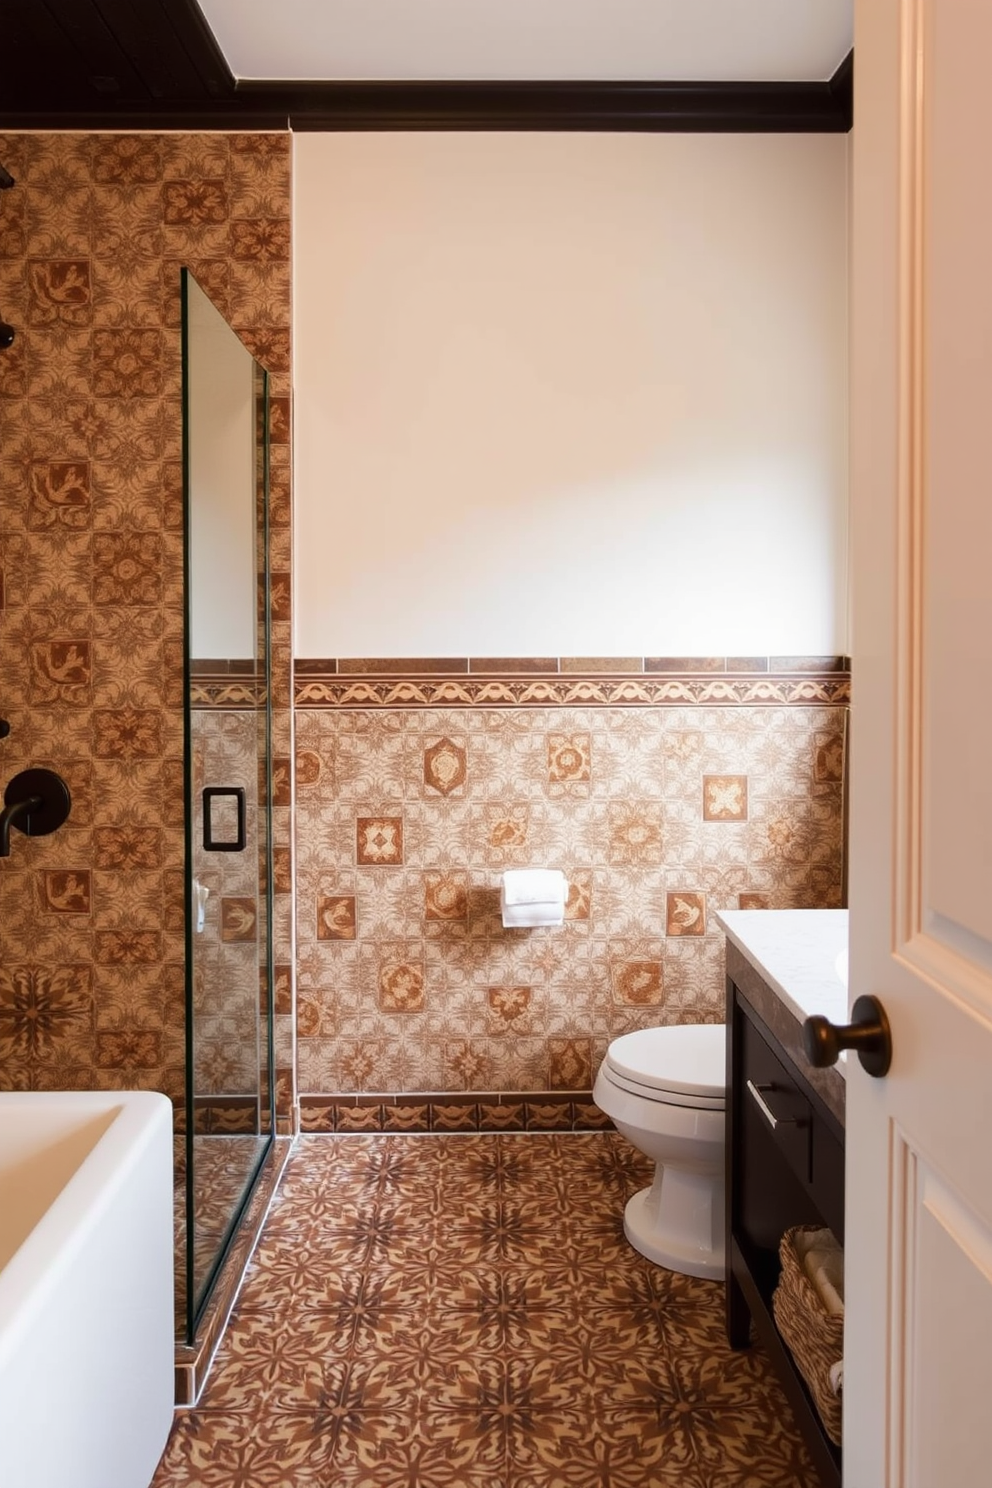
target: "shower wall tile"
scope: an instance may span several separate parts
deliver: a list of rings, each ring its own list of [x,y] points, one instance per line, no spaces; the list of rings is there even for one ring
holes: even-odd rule
[[[70,820],[52,837],[30,840],[16,833],[11,856],[0,865],[0,1083],[5,1089],[152,1087],[172,1096],[182,1121],[184,1049],[182,438],[179,273],[187,265],[273,379],[272,525],[278,552],[274,737],[279,766],[276,802],[277,898],[291,907],[276,916],[283,1128],[293,1121],[293,922],[291,885],[292,713],[290,705],[290,151],[288,134],[27,134],[0,136],[0,156],[18,183],[0,201],[0,303],[17,339],[0,357],[0,503],[4,540],[0,579],[0,636],[5,714],[13,728],[1,746],[5,779],[27,766],[44,765],[63,773],[73,794]],[[208,1094],[234,1100],[242,1087],[240,1010],[220,1007],[204,1050]],[[254,889],[226,885],[229,912],[254,906]],[[253,960],[256,946],[235,932],[218,951]]]
[[[390,1129],[547,1129],[596,1126],[588,1092],[607,1043],[621,1033],[652,1024],[720,1020],[724,1002],[723,940],[714,913],[744,904],[767,907],[832,907],[840,904],[845,719],[850,677],[835,668],[754,673],[721,660],[710,669],[696,658],[691,672],[592,671],[583,680],[583,704],[574,702],[575,674],[516,669],[480,679],[447,671],[410,677],[403,662],[359,672],[316,662],[299,665],[296,684],[299,1052],[303,1123],[307,1130],[377,1129],[388,1118]],[[560,866],[569,884],[562,927],[506,931],[500,918],[500,876],[505,867]]]

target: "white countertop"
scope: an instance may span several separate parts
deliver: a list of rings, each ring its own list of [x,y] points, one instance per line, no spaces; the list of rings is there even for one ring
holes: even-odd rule
[[[731,940],[801,1022],[810,1014],[823,1014],[835,1023],[848,1023],[847,960],[848,936],[848,910],[751,910],[717,912],[715,918]]]

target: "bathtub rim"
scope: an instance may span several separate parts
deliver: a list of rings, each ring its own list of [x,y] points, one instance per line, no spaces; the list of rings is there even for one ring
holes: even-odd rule
[[[130,1173],[145,1158],[161,1127],[167,1125],[171,1153],[172,1103],[163,1093],[147,1091],[61,1092],[0,1092],[0,1112],[23,1108],[26,1115],[44,1103],[89,1116],[117,1108],[109,1125],[0,1272],[0,1367],[13,1364],[22,1341],[45,1304],[46,1296],[86,1242],[126,1182]]]

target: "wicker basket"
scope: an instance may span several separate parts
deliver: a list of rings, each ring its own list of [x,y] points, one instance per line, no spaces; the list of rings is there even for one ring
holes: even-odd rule
[[[785,1232],[780,1243],[781,1275],[772,1299],[774,1317],[779,1330],[808,1386],[828,1436],[839,1447],[841,1440],[842,1402],[831,1386],[829,1369],[842,1358],[844,1319],[827,1312],[805,1270],[794,1243],[797,1235],[816,1226],[797,1226]]]

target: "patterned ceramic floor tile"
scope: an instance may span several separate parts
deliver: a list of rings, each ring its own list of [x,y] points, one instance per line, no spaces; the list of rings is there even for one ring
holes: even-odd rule
[[[637,1256],[622,1236],[622,1204],[649,1176],[645,1164],[615,1132],[584,1135],[350,1136],[300,1139],[197,1410],[179,1414],[153,1488],[513,1488],[808,1488],[813,1475],[779,1387],[761,1351],[734,1353],[725,1342],[722,1286],[674,1274]]]

